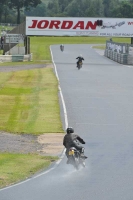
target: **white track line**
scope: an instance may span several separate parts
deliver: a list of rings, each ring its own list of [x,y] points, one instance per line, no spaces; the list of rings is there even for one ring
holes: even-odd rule
[[[53,56],[51,49],[51,47],[50,45],[50,50],[52,58],[52,63],[53,61],[56,76],[58,80],[59,85],[58,86],[61,98],[63,107],[64,114],[65,120],[65,130],[68,126],[68,120],[66,108],[64,99],[60,85],[59,76],[58,75],[56,66],[54,61]]]
[[[60,157],[60,158],[53,167],[48,170],[46,170],[46,171],[35,176],[27,179],[26,180],[16,184],[9,186],[6,187],[1,189],[0,190],[1,191],[17,186],[29,181],[33,179],[35,179],[39,177],[48,173],[54,169],[55,169],[56,166],[60,163],[63,158],[65,154],[65,148],[64,151],[63,151],[61,156]],[[56,77],[57,77],[59,86],[58,86],[60,94],[63,107],[64,116],[65,120],[65,130],[68,126],[68,120],[66,108],[65,103],[62,92],[59,81],[59,77],[57,71],[55,63],[53,59],[53,55],[51,50],[51,46],[50,45],[50,50],[52,58],[52,63],[53,61]]]

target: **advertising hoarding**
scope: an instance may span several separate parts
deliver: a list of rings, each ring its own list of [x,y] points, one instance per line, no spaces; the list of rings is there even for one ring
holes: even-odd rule
[[[26,17],[26,35],[38,35],[43,36],[41,35],[54,36],[89,36],[118,37],[133,37],[133,19],[131,18],[84,18],[56,17]],[[102,25],[98,26],[97,24],[97,20],[102,20]]]

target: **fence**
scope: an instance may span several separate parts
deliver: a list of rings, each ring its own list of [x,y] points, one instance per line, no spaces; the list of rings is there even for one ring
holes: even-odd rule
[[[18,26],[18,24],[6,23],[0,23],[0,26],[9,26],[13,27]]]
[[[25,52],[26,54],[30,54],[29,39],[28,40],[25,36],[26,29],[25,31],[26,27],[26,22],[25,21],[22,23],[18,26],[17,26],[13,29],[8,32],[10,34],[20,34],[24,36],[24,42],[23,46],[25,47]],[[6,53],[7,52],[11,51],[9,50],[16,46],[16,43],[10,43],[12,44],[5,43],[5,39],[4,42],[3,54],[5,55]]]

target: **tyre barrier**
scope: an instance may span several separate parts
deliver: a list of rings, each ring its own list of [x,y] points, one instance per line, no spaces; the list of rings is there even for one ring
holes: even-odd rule
[[[107,53],[108,51],[109,50],[105,49],[104,54],[105,57],[107,57]]]
[[[123,54],[119,53],[106,49],[105,48],[104,56],[107,57],[112,60],[121,64],[126,64],[133,65],[133,56],[128,54]]]
[[[133,65],[133,56],[132,55],[128,55],[127,58],[127,64],[129,65]]]
[[[116,52],[114,52],[114,61],[118,62],[116,61],[118,61],[117,57],[118,53]]]
[[[121,64],[127,64],[127,54],[121,54],[121,62],[120,60]]]
[[[107,55],[108,58],[110,58],[110,50],[108,50]]]
[[[113,52],[111,50],[110,55],[110,59],[113,60]]]
[[[112,59],[114,62],[115,58],[115,52],[113,52],[112,55]]]
[[[133,44],[123,43],[114,42],[111,40],[107,40],[106,42],[106,46],[104,54],[104,56],[112,60],[121,64],[133,65]]]
[[[121,58],[121,54],[118,53],[117,60],[118,63],[120,63]]]

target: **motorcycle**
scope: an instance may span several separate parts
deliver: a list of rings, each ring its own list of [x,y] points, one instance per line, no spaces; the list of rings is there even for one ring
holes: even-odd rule
[[[63,53],[64,49],[64,45],[60,45],[60,49]]]
[[[77,66],[78,70],[81,68],[82,68],[82,63],[83,65],[82,61],[79,61]]]
[[[72,164],[75,168],[77,171],[79,169],[80,165],[84,167],[85,167],[85,161],[86,157],[79,152],[75,147],[71,147],[68,151],[68,159],[67,164]]]

